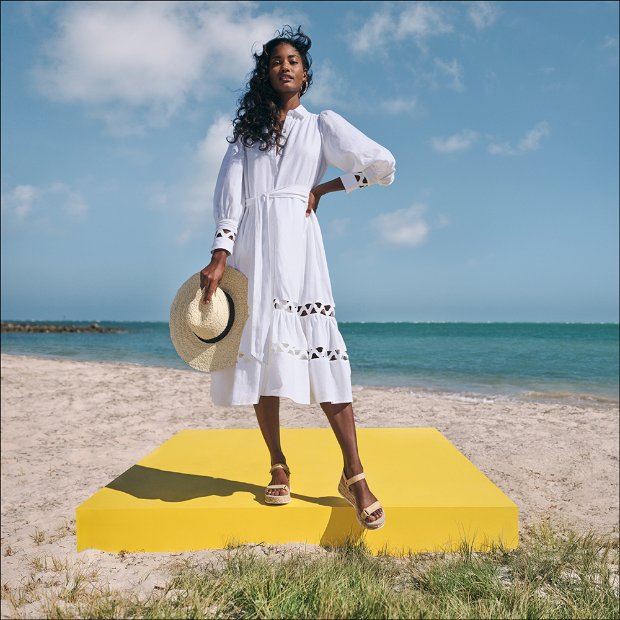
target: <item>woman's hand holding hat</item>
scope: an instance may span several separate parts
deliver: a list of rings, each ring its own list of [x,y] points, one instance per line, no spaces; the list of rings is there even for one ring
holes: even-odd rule
[[[200,271],[200,287],[204,292],[200,303],[209,303],[213,295],[218,287],[224,273],[226,265],[226,260],[228,255],[226,250],[215,250],[212,255],[212,259],[209,265]]]
[[[225,265],[225,258],[214,257],[210,264],[201,271],[190,276],[177,291],[170,310],[170,334],[172,342],[180,357],[191,367],[201,371],[209,372],[235,366],[239,352],[241,336],[249,315],[247,277],[237,269]]]

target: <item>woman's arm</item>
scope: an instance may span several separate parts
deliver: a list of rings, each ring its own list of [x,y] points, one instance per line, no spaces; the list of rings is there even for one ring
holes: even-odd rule
[[[340,178],[345,191],[349,193],[359,188],[364,188],[374,184],[389,185],[393,182],[395,175],[395,160],[393,154],[386,148],[368,137],[338,114],[331,110],[325,110],[319,114],[319,130],[321,134],[323,155],[326,163],[345,172]]]
[[[333,192],[346,190],[342,182],[341,177],[337,177],[327,182],[317,185],[310,191],[308,203],[308,207],[306,213],[306,217],[317,210],[320,198],[324,195]]]
[[[242,195],[244,157],[242,146],[238,143],[231,143],[228,148],[221,165],[214,193],[213,204],[213,214],[216,226],[216,231],[211,250],[211,262],[200,271],[200,285],[203,290],[202,303],[209,303],[224,273],[227,257],[233,253],[238,224],[243,210]]]

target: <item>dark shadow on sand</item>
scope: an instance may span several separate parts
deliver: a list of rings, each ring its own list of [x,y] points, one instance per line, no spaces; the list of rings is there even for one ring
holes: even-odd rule
[[[156,469],[138,465],[134,465],[106,486],[112,489],[120,491],[141,499],[156,499],[168,502],[181,502],[200,497],[219,496],[229,496],[237,492],[244,492],[253,494],[255,499],[258,503],[266,505],[264,501],[264,487],[240,481],[201,475],[188,474]],[[313,497],[291,492],[291,498],[324,506],[337,507],[344,507],[349,505],[342,499],[334,496]]]
[[[264,487],[236,480],[168,471],[138,465],[134,465],[106,486],[112,489],[143,499],[161,500],[167,502],[182,502],[200,497],[219,496],[229,496],[237,492],[251,493],[258,504],[267,505],[264,500]],[[362,537],[364,530],[357,521],[354,510],[334,510],[338,508],[351,508],[344,499],[334,496],[313,497],[291,492],[292,500],[302,501],[332,508],[329,521],[319,543],[324,546],[337,546],[343,543],[343,531],[349,541],[355,542]]]

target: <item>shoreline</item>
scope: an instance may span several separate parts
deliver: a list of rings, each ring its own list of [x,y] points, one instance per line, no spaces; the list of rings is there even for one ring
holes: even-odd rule
[[[96,550],[76,551],[75,508],[181,429],[257,428],[253,407],[213,407],[209,395],[210,377],[204,373],[116,362],[87,362],[2,354],[1,476],[2,480],[2,557],[3,583],[12,589],[28,582],[34,567],[50,562],[75,567],[86,564],[96,569],[98,585],[148,593],[166,581],[172,564],[182,558],[216,558],[218,550],[182,553],[114,554]],[[617,408],[500,400],[471,402],[429,394],[412,394],[409,390],[364,388],[353,392],[353,405],[357,427],[434,427],[519,507],[519,531],[546,518],[584,530],[618,537],[618,466],[620,453]],[[330,427],[319,405],[299,405],[282,398],[280,417],[283,428]],[[269,457],[265,453],[265,484],[269,484]],[[295,547],[315,551],[313,546],[291,544],[280,548]],[[333,472],[335,485],[340,472]],[[8,613],[3,599],[3,616]]]
[[[391,392],[402,392],[417,396],[434,396],[466,402],[478,402],[514,401],[524,403],[534,402],[544,404],[566,404],[584,407],[620,407],[620,398],[614,398],[604,395],[565,391],[554,391],[544,392],[533,390],[528,390],[522,393],[498,393],[468,390],[453,390],[419,386],[397,385],[363,384],[352,382],[353,393],[364,390],[373,390]],[[105,360],[77,359],[60,355],[53,355],[5,352],[1,351],[0,356],[16,357],[27,359],[66,361],[93,364],[115,365],[161,369],[203,374],[187,366],[177,367],[136,362],[112,360]]]

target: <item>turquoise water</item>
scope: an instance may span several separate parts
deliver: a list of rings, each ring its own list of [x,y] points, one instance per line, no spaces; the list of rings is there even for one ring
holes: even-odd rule
[[[397,386],[470,395],[518,397],[540,400],[618,401],[619,381],[619,324],[491,323],[354,323],[338,322],[349,352],[353,384],[368,386]],[[170,341],[167,323],[139,323],[99,322],[103,326],[118,327],[127,331],[119,334],[2,334],[1,352],[81,360],[110,361],[188,369],[177,355]]]

